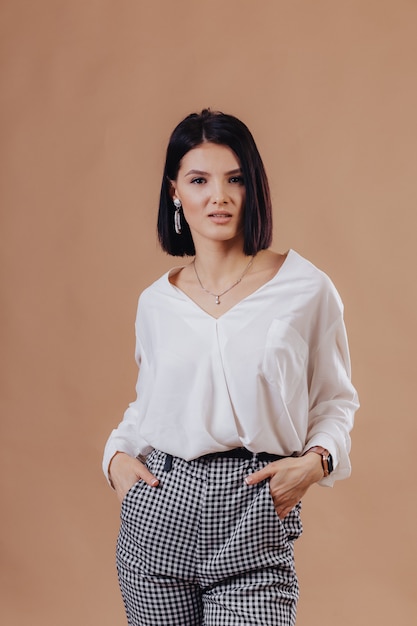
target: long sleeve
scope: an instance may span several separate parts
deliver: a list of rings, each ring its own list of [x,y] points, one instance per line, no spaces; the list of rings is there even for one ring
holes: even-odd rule
[[[138,436],[139,407],[140,399],[140,378],[138,374],[136,386],[136,400],[130,404],[125,412],[122,420],[119,424],[117,428],[112,431],[106,443],[103,458],[102,466],[105,477],[110,483],[108,472],[109,465],[112,458],[117,452],[123,452],[135,457],[140,454],[147,455],[153,449],[145,442],[140,440]],[[136,322],[136,338],[135,359],[141,375],[145,376],[148,365],[140,340],[138,330],[138,325]]]
[[[304,451],[313,446],[318,445],[324,446],[331,452],[335,466],[334,472],[328,477],[322,480],[321,484],[331,486],[336,480],[348,477],[351,470],[349,456],[351,442],[349,434],[353,426],[354,414],[359,406],[357,394],[351,382],[351,371],[348,345],[345,327],[341,313],[338,318],[327,331],[315,351],[311,356],[310,365],[309,410],[307,440]]]

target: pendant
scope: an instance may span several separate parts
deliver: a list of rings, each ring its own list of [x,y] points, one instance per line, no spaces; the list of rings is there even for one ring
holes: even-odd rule
[[[215,302],[218,306],[220,303],[220,296],[218,295],[215,296],[216,300],[215,298]]]

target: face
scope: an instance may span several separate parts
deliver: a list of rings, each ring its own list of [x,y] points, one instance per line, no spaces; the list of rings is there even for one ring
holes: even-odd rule
[[[234,152],[227,146],[207,142],[201,144],[184,155],[182,159],[176,180],[171,182],[172,186],[171,191],[173,199],[179,198],[182,204],[184,215],[190,228],[194,243],[197,247],[199,242],[203,240],[238,242],[243,245],[243,216],[245,197],[245,189],[240,164]]]

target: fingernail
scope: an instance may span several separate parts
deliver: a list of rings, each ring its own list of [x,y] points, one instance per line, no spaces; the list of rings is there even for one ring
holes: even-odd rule
[[[247,476],[245,479],[246,484],[248,485],[252,484],[252,480],[250,476]]]
[[[156,487],[159,483],[159,482],[156,478],[152,480],[151,485],[151,486]]]

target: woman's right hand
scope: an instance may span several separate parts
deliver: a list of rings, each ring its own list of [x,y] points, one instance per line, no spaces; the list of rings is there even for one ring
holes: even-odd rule
[[[109,477],[118,497],[120,504],[133,485],[140,480],[144,480],[149,485],[153,487],[158,487],[159,481],[140,460],[122,452],[117,452],[111,459],[109,467]]]

